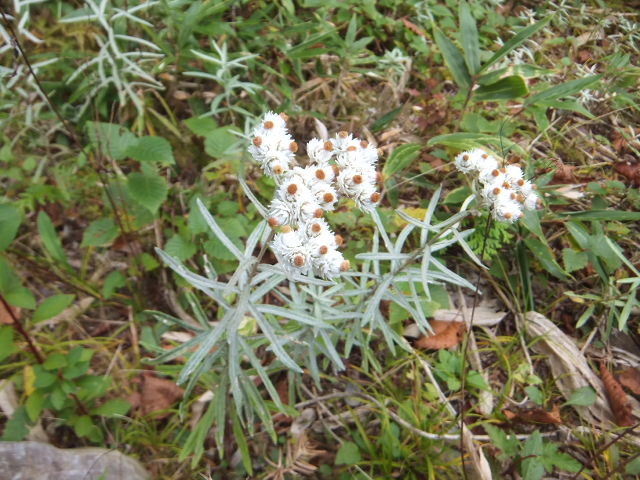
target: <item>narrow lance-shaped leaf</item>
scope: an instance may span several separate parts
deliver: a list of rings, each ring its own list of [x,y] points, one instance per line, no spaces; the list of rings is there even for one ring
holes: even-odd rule
[[[471,75],[476,74],[480,69],[480,52],[478,32],[475,20],[472,15],[469,6],[465,1],[461,1],[459,9],[460,29],[461,41],[465,57],[466,64]]]
[[[481,68],[478,73],[484,71],[489,67],[505,56],[514,49],[521,45],[528,38],[546,26],[551,17],[548,17],[535,24],[526,27],[521,30],[512,38],[503,45]]]
[[[462,89],[469,89],[471,85],[471,77],[467,68],[464,58],[461,53],[452,41],[447,37],[436,27],[434,27],[434,38],[455,81]]]
[[[480,87],[474,91],[473,99],[477,101],[485,101],[508,100],[524,96],[528,93],[528,89],[524,80],[521,76],[514,75],[503,78],[494,83]]]
[[[555,100],[575,94],[581,91],[599,80],[603,75],[593,75],[590,76],[570,81],[554,86],[533,95],[525,101],[525,105],[530,105],[548,100]]]

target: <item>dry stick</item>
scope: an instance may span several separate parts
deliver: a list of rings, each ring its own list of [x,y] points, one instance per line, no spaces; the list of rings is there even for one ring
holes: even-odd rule
[[[9,33],[14,46],[19,52],[36,84],[51,109],[75,144],[79,146],[81,145],[80,137],[73,126],[64,118],[58,108],[51,100],[48,94],[43,87],[33,69],[30,61],[24,50],[20,41],[12,25],[9,21],[3,7],[0,7],[0,12],[3,22]],[[90,165],[98,176],[101,182],[110,205],[114,213],[115,219],[121,232],[127,243],[130,252],[133,253],[129,236],[129,231],[125,229],[123,221],[111,192],[107,187],[108,181],[101,169],[100,165],[97,165],[91,155],[89,155]],[[134,263],[138,257],[134,256]]]
[[[460,389],[461,395],[460,404],[461,402],[460,413],[460,448],[462,472],[465,480],[468,479],[464,461],[464,438],[463,434],[465,426],[465,407],[466,367],[465,362],[469,344],[470,333],[473,327],[473,323],[475,316],[475,311],[477,306],[480,281],[482,273],[481,267],[477,276],[471,313],[467,332],[464,337],[462,349],[461,368],[461,385]],[[479,258],[482,264],[486,248],[489,231],[492,222],[492,218],[489,213],[483,238],[483,242]]]

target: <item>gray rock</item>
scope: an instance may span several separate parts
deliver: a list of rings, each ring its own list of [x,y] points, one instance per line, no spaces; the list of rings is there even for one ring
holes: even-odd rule
[[[100,448],[59,449],[45,443],[35,442],[0,442],[0,480],[149,480],[150,476],[138,461],[117,451]]]

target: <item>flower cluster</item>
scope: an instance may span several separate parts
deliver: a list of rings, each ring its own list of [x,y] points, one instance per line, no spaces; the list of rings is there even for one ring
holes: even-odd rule
[[[537,186],[524,178],[523,170],[518,165],[510,165],[500,168],[497,160],[482,149],[475,149],[459,154],[454,161],[458,171],[474,176],[480,184],[482,197],[492,208],[493,216],[496,220],[513,223],[523,216],[523,210],[534,210],[542,203],[535,191]]]
[[[371,211],[381,199],[380,193],[376,191],[376,183],[379,178],[376,168],[378,153],[376,148],[344,131],[327,141],[315,138],[309,141],[306,148],[309,164],[305,167],[298,166],[295,157],[298,145],[287,131],[285,115],[268,112],[254,130],[249,152],[265,173],[277,182],[277,190],[269,208],[268,222],[272,228],[281,227],[274,239],[271,246],[279,261],[290,271],[306,274],[312,271],[324,277],[331,278],[348,269],[349,264],[337,249],[341,243],[341,238],[333,232],[323,217],[325,212],[334,210],[340,195],[353,199],[357,207],[366,212]]]

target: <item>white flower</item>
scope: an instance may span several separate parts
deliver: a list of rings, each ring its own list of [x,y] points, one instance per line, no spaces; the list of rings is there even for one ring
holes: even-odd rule
[[[289,227],[276,235],[271,245],[276,256],[285,268],[292,269],[304,274],[308,272],[311,267],[311,256],[304,238],[298,230],[294,230]]]
[[[515,165],[507,165],[505,168],[505,180],[512,188],[516,188],[518,181],[523,179],[524,174],[522,170],[519,166]]]
[[[338,195],[336,191],[330,184],[323,182],[318,182],[313,185],[310,189],[316,200],[319,205],[325,210],[334,210],[335,204],[338,200]]]
[[[275,198],[271,202],[269,209],[269,215],[268,219],[269,223],[272,227],[286,225],[291,225],[297,221],[298,213],[295,204]]]
[[[336,149],[331,141],[324,141],[320,139],[314,138],[307,143],[307,154],[312,162],[320,166],[327,165],[330,160],[336,153]]]
[[[349,269],[350,267],[349,262],[345,260],[342,254],[336,250],[330,250],[325,254],[314,259],[314,267],[319,274],[327,278],[332,278]]]
[[[530,210],[534,210],[541,204],[541,200],[540,199],[536,193],[530,192],[524,199],[524,200],[523,204],[525,209]]]

